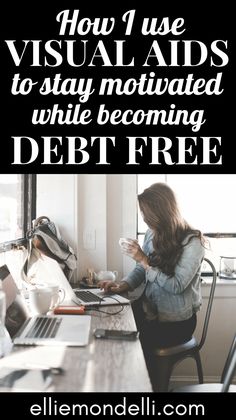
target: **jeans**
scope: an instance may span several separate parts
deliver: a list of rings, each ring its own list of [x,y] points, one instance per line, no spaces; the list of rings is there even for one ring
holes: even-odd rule
[[[140,332],[140,339],[143,350],[146,363],[149,373],[150,379],[155,391],[155,386],[154,386],[158,372],[157,362],[154,354],[154,350],[159,347],[171,347],[185,342],[191,339],[193,333],[196,327],[197,320],[196,313],[189,319],[183,321],[169,322],[160,322],[157,320],[150,321],[145,319],[145,314],[142,308],[142,301],[140,299],[132,303],[133,310],[138,331]]]

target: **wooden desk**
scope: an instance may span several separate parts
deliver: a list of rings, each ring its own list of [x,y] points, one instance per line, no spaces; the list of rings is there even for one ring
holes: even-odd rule
[[[96,339],[93,335],[94,328],[109,328],[131,330],[136,329],[135,321],[133,315],[132,309],[130,305],[125,305],[123,311],[115,315],[110,315],[102,313],[89,311],[92,316],[91,329],[89,345],[85,347],[75,348],[67,348],[63,363],[63,367],[65,371],[63,375],[55,375],[54,383],[56,392],[152,392],[152,389],[146,366],[140,341],[130,341]],[[118,306],[111,306],[103,309],[110,313],[116,312],[119,308]]]

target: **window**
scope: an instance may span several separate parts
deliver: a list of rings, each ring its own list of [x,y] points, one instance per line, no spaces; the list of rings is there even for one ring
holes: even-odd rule
[[[35,218],[36,198],[35,192],[36,182],[36,175],[0,174],[0,252],[5,251],[11,248],[13,244],[21,243],[25,236],[26,232],[31,227],[31,220]]]
[[[137,181],[138,193],[140,193],[147,187],[156,182],[167,182],[174,191],[178,201],[181,212],[184,217],[190,225],[206,234],[209,233],[209,238],[212,259],[218,268],[220,255],[236,257],[236,175],[221,174],[207,175],[191,175],[182,174],[178,175],[137,175]],[[141,243],[147,228],[138,210],[138,236]]]

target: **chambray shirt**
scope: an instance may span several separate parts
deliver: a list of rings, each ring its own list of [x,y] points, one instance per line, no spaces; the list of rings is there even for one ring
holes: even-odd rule
[[[146,284],[145,288],[144,297],[147,318],[152,319],[156,318],[160,321],[165,321],[170,322],[187,320],[196,312],[200,309],[201,304],[200,275],[200,269],[202,260],[204,256],[204,248],[199,238],[193,236],[187,244],[189,237],[188,235],[183,242],[183,252],[175,268],[174,276],[165,275],[158,267],[151,267],[146,271],[141,264],[137,263],[135,268],[128,276],[125,280],[129,285],[132,290],[142,284]],[[153,232],[149,229],[146,233],[144,241],[143,250],[146,255],[150,255],[153,251]]]

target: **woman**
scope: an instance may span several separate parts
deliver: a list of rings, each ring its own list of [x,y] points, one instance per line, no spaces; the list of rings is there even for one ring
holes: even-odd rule
[[[190,227],[180,214],[174,193],[166,183],[155,183],[138,196],[139,207],[144,220],[149,228],[146,233],[142,250],[136,240],[128,241],[123,247],[123,252],[135,260],[137,264],[135,268],[120,284],[115,286],[113,282],[102,282],[101,286],[106,292],[110,291],[119,293],[132,290],[144,283],[145,290],[141,298],[142,305],[134,304],[135,316],[148,367],[152,370],[151,362],[152,348],[172,346],[182,343],[190,339],[196,327],[196,313],[200,308],[201,304],[200,281],[200,269],[202,260],[204,256],[204,240],[201,232]]]

